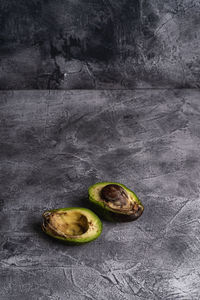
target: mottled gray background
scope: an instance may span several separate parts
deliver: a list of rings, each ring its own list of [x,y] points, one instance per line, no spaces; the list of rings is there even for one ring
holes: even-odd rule
[[[8,0],[0,0],[0,89],[9,90],[0,92],[0,300],[190,300],[200,300],[200,209],[199,205],[200,179],[200,96],[199,85],[200,61],[199,57],[200,41],[200,2],[189,0],[119,0]],[[87,187],[99,181],[118,181],[133,189],[142,201],[145,209],[141,219],[131,223],[114,224],[103,221],[103,233],[95,242],[78,247],[70,247],[48,237],[41,231],[42,212],[52,208],[72,206],[87,206]],[[13,91],[19,89],[28,91]]]
[[[199,202],[200,180],[200,94],[198,90],[176,90],[98,91],[12,91],[0,93],[0,227],[0,300],[155,300],[200,300],[200,209]],[[103,222],[103,233],[95,242],[78,247],[70,247],[48,237],[40,229],[42,212],[51,208],[71,206],[87,206],[87,189],[89,185],[106,180],[119,181],[135,191],[144,204],[145,209],[141,218],[134,222],[119,224]]]
[[[138,88],[156,87],[193,88],[200,87],[199,79],[200,67],[199,49],[200,45],[200,2],[195,0],[92,0],[0,0],[0,89],[69,89]]]

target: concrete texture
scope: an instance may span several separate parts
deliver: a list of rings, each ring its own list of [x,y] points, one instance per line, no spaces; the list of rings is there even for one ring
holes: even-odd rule
[[[152,300],[156,299],[173,300],[200,300],[200,227],[199,186],[200,172],[200,159],[199,155],[200,143],[200,92],[196,90],[139,90],[135,91],[43,91],[0,92],[0,237],[0,300],[81,300],[85,299],[104,300]],[[89,244],[76,247],[70,247],[48,237],[40,229],[42,212],[51,208],[74,206],[87,206],[87,189],[89,185],[105,180],[118,181],[133,189],[142,201],[145,207],[142,217],[135,222],[119,224],[103,222],[104,228],[100,238]]]
[[[0,89],[88,89],[143,88],[156,87],[191,88],[200,87],[200,61],[199,57],[200,39],[200,2],[193,0],[116,0],[35,0],[0,0]]]

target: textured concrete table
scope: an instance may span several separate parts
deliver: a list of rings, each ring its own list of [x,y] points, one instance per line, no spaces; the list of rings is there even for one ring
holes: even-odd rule
[[[0,92],[0,164],[1,168],[0,179],[0,228],[1,232],[0,247],[0,299],[47,300],[69,299],[73,300],[92,299],[105,300],[148,299],[185,300],[200,299],[200,209],[199,205],[200,149],[200,92],[195,90],[80,91],[32,91]],[[111,180],[124,183],[138,194],[145,207],[144,213],[140,219],[131,223],[115,224],[103,222],[104,228],[101,237],[92,243],[77,247],[69,247],[44,235],[40,228],[42,212],[47,209],[70,206],[87,206],[87,189],[90,184],[106,180]]]

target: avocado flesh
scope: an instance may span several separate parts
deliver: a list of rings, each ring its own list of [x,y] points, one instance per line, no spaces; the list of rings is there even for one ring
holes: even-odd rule
[[[55,238],[66,242],[70,244],[82,244],[91,241],[95,239],[101,234],[102,228],[102,224],[100,220],[93,212],[88,209],[84,208],[61,208],[63,209],[58,209],[47,211],[43,213],[43,221],[42,228],[45,233]]]
[[[101,216],[110,221],[131,221],[135,220],[141,216],[143,212],[144,208],[141,202],[135,194],[135,193],[122,184],[113,182],[100,182],[89,187],[89,200],[93,207],[96,213],[100,214]]]

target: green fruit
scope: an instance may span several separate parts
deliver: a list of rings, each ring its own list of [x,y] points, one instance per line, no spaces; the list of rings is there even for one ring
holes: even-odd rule
[[[89,200],[93,207],[96,212],[106,219],[110,221],[117,221],[122,222],[135,220],[141,216],[143,212],[144,208],[141,202],[135,194],[135,193],[122,184],[118,183],[110,182],[101,182],[93,185],[89,187]]]
[[[99,218],[91,210],[84,208],[72,207],[70,208],[64,208],[47,211],[43,213],[43,221],[42,228],[45,233],[57,239],[61,240],[70,244],[81,244],[89,242],[94,240],[101,234],[102,230],[102,224]]]

